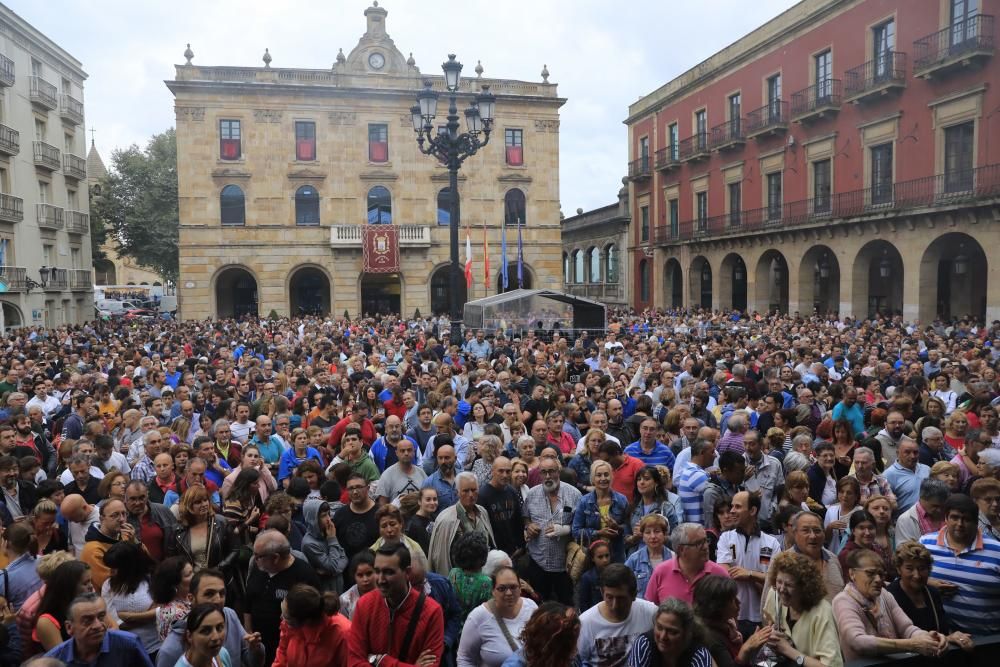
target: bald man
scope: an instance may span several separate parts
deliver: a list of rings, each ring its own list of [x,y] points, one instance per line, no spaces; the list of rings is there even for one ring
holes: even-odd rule
[[[60,508],[63,516],[69,524],[69,544],[71,552],[79,558],[82,553],[86,540],[86,534],[90,527],[101,520],[97,506],[88,503],[82,495],[73,493],[66,496],[62,502]]]
[[[510,459],[504,456],[498,456],[493,462],[490,481],[480,487],[477,503],[485,508],[494,532],[497,548],[510,555],[524,546],[524,533],[521,512],[521,499],[518,491],[510,486],[512,463]]]
[[[397,415],[389,415],[386,419],[384,425],[385,434],[376,439],[372,445],[369,454],[382,474],[398,461],[396,450],[399,443],[403,438],[403,422]]]

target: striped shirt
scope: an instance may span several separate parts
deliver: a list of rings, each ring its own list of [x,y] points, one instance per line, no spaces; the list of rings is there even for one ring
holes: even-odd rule
[[[624,448],[624,453],[639,459],[647,466],[663,465],[672,469],[675,462],[675,458],[670,448],[661,442],[656,441],[650,453],[646,453],[643,449],[640,440],[630,444]]]
[[[957,553],[948,545],[947,526],[938,532],[923,535],[919,540],[935,557],[930,577],[957,584],[958,592],[950,598],[943,598],[944,607],[953,622],[960,630],[974,634],[991,634],[1000,631],[1000,541],[983,536],[982,531],[977,531],[976,542]]]
[[[704,525],[702,507],[704,493],[709,481],[708,475],[700,466],[689,461],[681,471],[676,483],[683,509],[684,521]]]
[[[626,657],[626,667],[655,667],[659,654],[649,637],[650,633],[637,636],[632,644]],[[709,650],[703,646],[694,646],[682,657],[691,656],[686,665],[690,667],[711,667],[714,663]],[[682,664],[679,660],[677,664]]]

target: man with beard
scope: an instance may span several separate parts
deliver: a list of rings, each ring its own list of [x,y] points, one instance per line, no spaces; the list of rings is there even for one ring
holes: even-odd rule
[[[905,434],[905,417],[900,411],[892,410],[886,416],[885,427],[876,434],[873,438],[881,448],[881,455],[885,459],[887,470],[897,460],[897,451]],[[872,448],[878,454],[879,450]],[[863,444],[868,445],[867,441]]]
[[[56,470],[57,458],[55,451],[45,434],[43,429],[34,430],[29,411],[18,415],[14,421],[15,430],[14,443],[14,455],[28,454],[35,455],[41,462],[43,469],[49,477],[54,476]],[[36,411],[41,409],[35,407]]]
[[[455,504],[458,500],[455,471],[456,467],[455,448],[448,444],[443,444],[437,448],[436,457],[438,469],[423,482],[422,488],[430,487],[436,489],[438,496],[438,513]]]
[[[414,455],[414,445],[409,439],[401,438],[394,446],[395,453],[398,458],[397,462],[388,467],[379,478],[376,493],[377,500],[380,506],[394,501],[399,497],[408,493],[418,491],[421,485],[426,478],[426,474],[423,469],[413,463]]]
[[[530,557],[527,578],[536,592],[544,599],[555,599],[567,605],[572,604],[573,592],[572,582],[566,570],[566,545],[570,538],[573,512],[581,500],[582,494],[574,487],[559,480],[561,465],[557,459],[545,458],[539,465],[542,483],[529,490],[522,509],[527,547]]]
[[[10,517],[3,517],[5,526],[30,515],[37,501],[37,495],[33,485],[19,481],[19,468],[18,459],[12,455],[0,456],[0,487],[2,491],[0,502]]]

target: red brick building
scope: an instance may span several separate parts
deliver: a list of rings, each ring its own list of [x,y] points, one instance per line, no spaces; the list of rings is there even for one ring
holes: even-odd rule
[[[900,312],[909,320],[930,320],[939,315],[1000,318],[1000,264],[985,251],[1000,246],[1000,75],[995,56],[997,0],[805,0],[630,106],[628,119],[632,220],[630,256],[634,306],[831,312],[857,317],[876,312]]]

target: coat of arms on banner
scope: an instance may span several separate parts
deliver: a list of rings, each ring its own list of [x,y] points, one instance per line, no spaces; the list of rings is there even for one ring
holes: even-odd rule
[[[391,225],[371,225],[365,227],[363,237],[363,272],[368,273],[395,273],[400,271],[399,244],[398,228]]]

